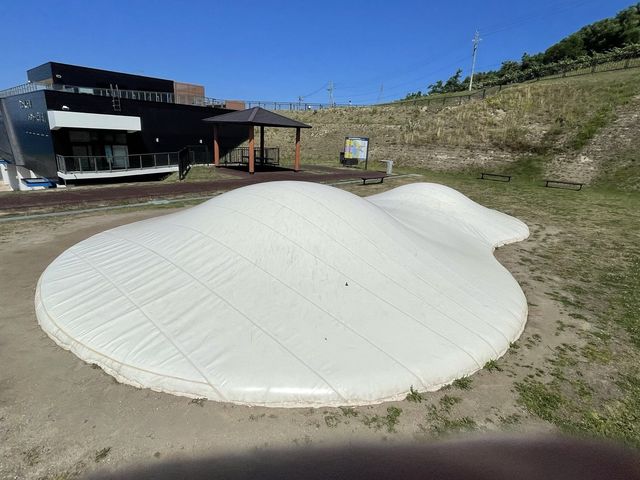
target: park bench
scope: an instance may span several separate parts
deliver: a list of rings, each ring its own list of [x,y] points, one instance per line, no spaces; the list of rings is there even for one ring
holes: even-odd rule
[[[362,185],[366,185],[368,180],[378,180],[375,182],[371,182],[374,183],[383,183],[383,181],[386,175],[385,174],[382,174],[378,175],[372,175],[364,177],[360,177],[363,182]]]
[[[560,188],[573,190],[578,191],[582,189],[584,183],[556,180],[545,179],[545,187],[552,188]]]
[[[480,179],[485,180],[501,181],[506,182],[510,182],[512,176],[508,175],[499,174],[484,172],[482,172],[481,175]]]

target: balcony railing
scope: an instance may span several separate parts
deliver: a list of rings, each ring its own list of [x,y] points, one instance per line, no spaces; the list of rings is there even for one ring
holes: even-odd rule
[[[68,156],[56,155],[57,167],[58,172],[66,174],[69,173],[99,173],[129,171],[137,171],[145,169],[151,169],[164,168],[170,166],[178,166],[179,160],[179,152],[165,152],[161,153],[154,153],[131,155],[91,156]]]
[[[87,94],[91,95],[132,100],[178,104],[211,107],[225,107],[225,101],[218,99],[207,97],[191,95],[175,94],[172,92],[159,92],[135,90],[125,90],[105,88],[93,88],[54,84],[28,83],[0,91],[0,98],[43,90],[56,91],[71,93]]]
[[[200,96],[176,94],[169,92],[160,92],[133,90],[113,90],[109,88],[93,88],[54,84],[28,83],[0,91],[0,98],[23,94],[41,90],[46,90],[85,94],[112,98],[116,96],[120,99],[200,106],[226,108],[226,100]],[[356,105],[331,103],[286,102],[250,100],[245,102],[245,108],[260,107],[271,110],[307,111],[334,108],[341,108],[356,107]]]

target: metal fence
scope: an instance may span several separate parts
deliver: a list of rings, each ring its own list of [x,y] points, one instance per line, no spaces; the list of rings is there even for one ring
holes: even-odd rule
[[[225,153],[220,159],[220,163],[223,165],[247,165],[249,160],[249,147],[237,147]],[[277,147],[264,148],[265,157],[260,157],[260,148],[254,148],[255,161],[257,165],[272,165],[274,166],[279,165],[280,161],[279,148]]]
[[[567,69],[566,71],[536,79],[535,81],[546,79],[561,78],[598,73],[621,70],[640,67],[640,58],[629,58],[621,60],[588,66],[576,69]]]
[[[193,164],[211,164],[213,160],[208,146],[204,145],[193,145],[182,148],[178,153],[179,163],[179,179],[184,181]]]
[[[244,101],[246,108],[261,107],[270,110],[304,111],[324,110],[334,108],[346,108],[362,106],[369,106],[367,105],[355,105],[349,104],[327,103],[292,102],[265,101],[255,100]]]
[[[177,166],[179,161],[179,156],[178,152],[165,152],[161,153],[155,153],[132,155],[90,156],[68,156],[56,155],[57,167],[58,172],[63,173],[99,173],[160,168],[170,166]]]
[[[386,103],[381,105],[418,105],[436,109],[444,107],[461,105],[469,102],[473,100],[480,100],[496,94],[507,88],[528,83],[535,83],[540,81],[600,73],[636,68],[640,68],[640,58],[632,58],[617,61],[591,65],[577,69],[568,68],[564,71],[556,74],[544,76],[518,83],[507,83],[484,88],[470,92],[458,92],[446,95],[431,95],[393,102]]]

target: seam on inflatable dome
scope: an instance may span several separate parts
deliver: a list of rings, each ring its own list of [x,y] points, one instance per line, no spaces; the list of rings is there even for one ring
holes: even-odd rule
[[[374,295],[376,294],[363,285],[359,285],[361,288],[399,312],[410,318],[416,323],[443,339],[468,356],[475,363],[479,366],[481,366],[471,353],[462,347],[456,344],[453,340],[438,332],[430,328],[411,315],[407,313],[389,301],[381,297]],[[223,207],[216,205],[211,205],[215,208],[229,210],[246,217],[268,228],[275,233],[314,257],[321,263],[327,267],[349,278],[348,276],[336,268],[328,264],[298,243],[290,239],[267,224],[249,215],[244,212],[235,210],[228,207]]]
[[[79,254],[72,250],[70,250],[71,253],[84,262],[96,271],[133,304],[137,307],[139,312],[147,318],[156,328],[193,367],[202,377],[208,383],[212,390],[218,394],[220,398],[226,401],[226,397],[213,385],[207,376],[197,364],[179,347],[175,341],[171,339],[169,335],[148,315],[144,311],[136,302],[131,299],[129,295],[114,282],[94,264]]]
[[[387,357],[395,362],[418,380],[424,387],[424,382],[420,376],[398,359],[387,352],[382,348],[359,332],[354,328],[345,323],[336,316],[319,305],[315,302],[304,295],[290,285],[281,280],[273,274],[260,266],[233,248],[225,244],[218,238],[184,225],[173,223],[169,225],[181,228],[185,228],[193,231],[213,240],[238,256],[244,259],[251,264],[280,283],[334,320],[345,328],[350,331]]]
[[[439,306],[429,305],[425,298],[424,298],[402,284],[368,261],[357,252],[353,250],[347,245],[343,244],[327,231],[321,227],[286,205],[269,198],[251,193],[249,194],[261,199],[275,203],[280,206],[289,210],[300,218],[314,227],[325,235],[339,246],[367,265],[373,270],[394,284],[408,293],[424,305],[428,305],[442,315],[458,325],[463,329],[475,336],[483,342],[496,354],[499,353],[490,342],[481,334],[473,330],[442,310]],[[419,273],[414,273],[420,280],[424,284],[440,295],[444,297],[480,321],[508,341],[508,337],[489,322],[473,311],[455,300],[448,294],[437,286],[422,277]],[[359,236],[364,239],[368,240],[367,236],[347,222],[340,216],[336,214],[333,210],[321,203],[318,203],[355,232]],[[376,249],[377,254],[385,258],[390,262],[402,269],[406,269],[406,267],[390,257],[374,243],[369,240],[370,244]],[[383,210],[379,207],[372,204],[376,210]]]
[[[131,369],[146,373],[160,377],[165,377],[188,383],[194,383],[202,385],[210,385],[205,381],[199,381],[158,372],[127,363],[122,362],[103,353],[85,344],[73,339],[71,335],[55,321],[53,317],[49,312],[40,292],[40,279],[36,288],[36,300],[35,300],[38,323],[42,326],[45,321],[54,326],[63,336],[69,339],[68,342],[47,329],[42,328],[48,336],[58,345],[62,348],[75,353],[79,348],[73,346],[78,345],[84,350],[94,353],[97,357],[118,363],[127,369]],[[107,368],[117,376],[123,379],[122,375],[118,375],[112,368],[106,367],[103,363],[99,363],[102,368]],[[41,319],[37,309],[38,305],[43,309],[42,313],[45,317],[44,321]],[[135,386],[140,386],[137,382],[127,379],[127,383],[131,384]]]
[[[165,256],[139,243],[127,238],[117,236],[112,233],[104,232],[120,240],[134,244],[150,252],[158,257],[163,259],[190,277],[205,288],[214,295],[221,300],[246,319],[284,349],[288,354],[297,360],[312,372],[330,388],[338,396],[344,400],[344,396],[322,375],[309,365],[301,358],[295,354],[285,345],[281,342],[265,328],[261,326],[235,306],[229,301],[214,290],[208,285]],[[222,399],[225,396],[221,395]]]

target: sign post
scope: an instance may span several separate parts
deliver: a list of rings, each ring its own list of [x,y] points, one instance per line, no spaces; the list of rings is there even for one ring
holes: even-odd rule
[[[345,141],[344,156],[345,160],[354,159],[365,162],[365,171],[368,167],[368,155],[369,137],[345,137]]]

